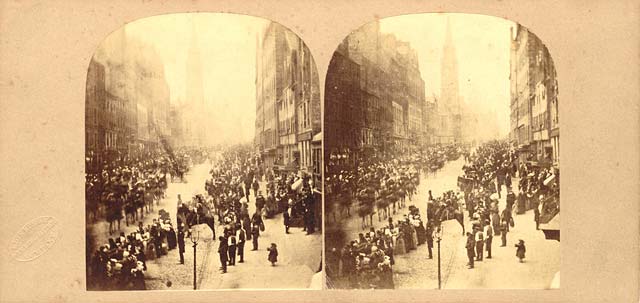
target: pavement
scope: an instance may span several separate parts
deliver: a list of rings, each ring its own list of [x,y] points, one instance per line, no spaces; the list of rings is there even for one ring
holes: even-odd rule
[[[290,234],[285,235],[282,214],[265,221],[265,231],[261,233],[258,251],[251,251],[251,240],[245,244],[245,263],[238,263],[234,266],[229,266],[226,275],[219,271],[220,263],[217,251],[218,241],[212,239],[212,231],[204,223],[194,227],[195,234],[199,234],[196,256],[196,289],[228,289],[267,288],[271,289],[308,288],[312,285],[312,279],[321,263],[322,236],[319,231],[309,236],[299,228],[290,228]],[[193,247],[190,239],[185,239],[185,263],[180,265],[178,249],[172,250],[166,255],[154,260],[148,261],[145,275],[146,289],[193,289]],[[186,175],[184,183],[169,183],[165,197],[154,209],[154,213],[144,217],[143,222],[145,226],[158,217],[157,213],[160,208],[168,212],[175,227],[177,195],[181,194],[183,201],[189,200],[195,193],[204,193],[205,180],[209,177],[210,163],[195,165]],[[103,220],[87,225],[87,231],[92,237],[94,244],[107,243],[109,237],[117,235],[108,235],[108,223]],[[272,242],[277,244],[279,253],[278,262],[273,268],[267,260],[268,253],[266,249]],[[126,234],[134,231],[137,225],[126,227],[123,220],[120,229]],[[252,193],[249,205],[251,214],[255,209],[255,198]],[[216,222],[216,235],[222,234],[223,227]],[[266,184],[261,182],[261,188],[265,188]]]

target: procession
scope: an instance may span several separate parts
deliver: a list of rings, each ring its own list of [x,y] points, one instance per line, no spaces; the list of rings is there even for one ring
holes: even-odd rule
[[[108,36],[97,50],[89,66],[86,95],[85,208],[87,289],[103,291],[233,289],[318,289],[322,287],[322,174],[320,106],[316,71],[308,50],[299,37],[279,24],[258,18],[238,15],[179,14],[174,16],[151,17],[126,25]],[[272,92],[258,83],[278,78],[280,91]],[[286,41],[286,45],[279,44],[277,52],[288,52],[288,56],[274,56],[273,40]],[[286,68],[292,61],[297,62],[295,69]],[[278,109],[275,101],[288,107]],[[287,100],[275,99],[276,94]]]
[[[325,119],[325,243],[327,287],[338,289],[432,289],[557,288],[559,284],[559,224],[560,202],[559,144],[555,71],[547,50],[526,28],[511,22],[492,20],[479,16],[469,19],[456,16],[436,16],[417,15],[394,17],[368,23],[350,34],[335,51],[327,76],[326,111],[332,114]],[[495,28],[490,35],[477,30],[478,26]],[[531,89],[523,96],[523,79],[527,79]],[[360,73],[348,73],[350,67],[360,67]]]

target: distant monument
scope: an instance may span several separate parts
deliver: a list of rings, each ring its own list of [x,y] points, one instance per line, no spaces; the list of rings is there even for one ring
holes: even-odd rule
[[[456,52],[452,39],[450,24],[448,18],[447,20],[445,40],[443,48],[443,53],[441,61],[441,87],[440,100],[438,110],[441,121],[439,128],[440,143],[456,143],[461,142],[462,138],[461,111],[458,80],[458,70]]]

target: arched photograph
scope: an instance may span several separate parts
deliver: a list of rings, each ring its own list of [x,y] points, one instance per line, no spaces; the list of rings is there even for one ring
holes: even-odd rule
[[[528,28],[511,21],[491,16],[443,13],[406,15],[386,18],[366,24],[352,32],[335,50],[326,76],[324,117],[325,236],[327,287],[339,289],[545,289],[559,287],[560,267],[560,230],[558,85],[553,61],[544,41]]]
[[[193,13],[154,16],[131,22],[111,33],[98,47],[90,63],[87,74],[85,120],[86,148],[86,270],[88,290],[280,289],[321,289],[322,229],[322,145],[320,95],[317,70],[309,49],[297,35],[280,24],[256,17],[229,14]]]

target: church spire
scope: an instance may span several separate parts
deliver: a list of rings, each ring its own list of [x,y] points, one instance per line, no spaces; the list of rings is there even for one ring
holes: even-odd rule
[[[450,22],[448,17],[447,19],[445,38],[443,48],[443,52],[441,64],[441,99],[446,106],[455,113],[459,111],[459,98],[458,75],[456,52],[455,47],[453,43]]]
[[[458,74],[457,59],[455,45],[453,42],[450,22],[447,18],[441,65],[441,97],[442,105],[447,122],[444,132],[451,138],[452,142],[459,142],[461,139],[461,111],[459,91]]]

